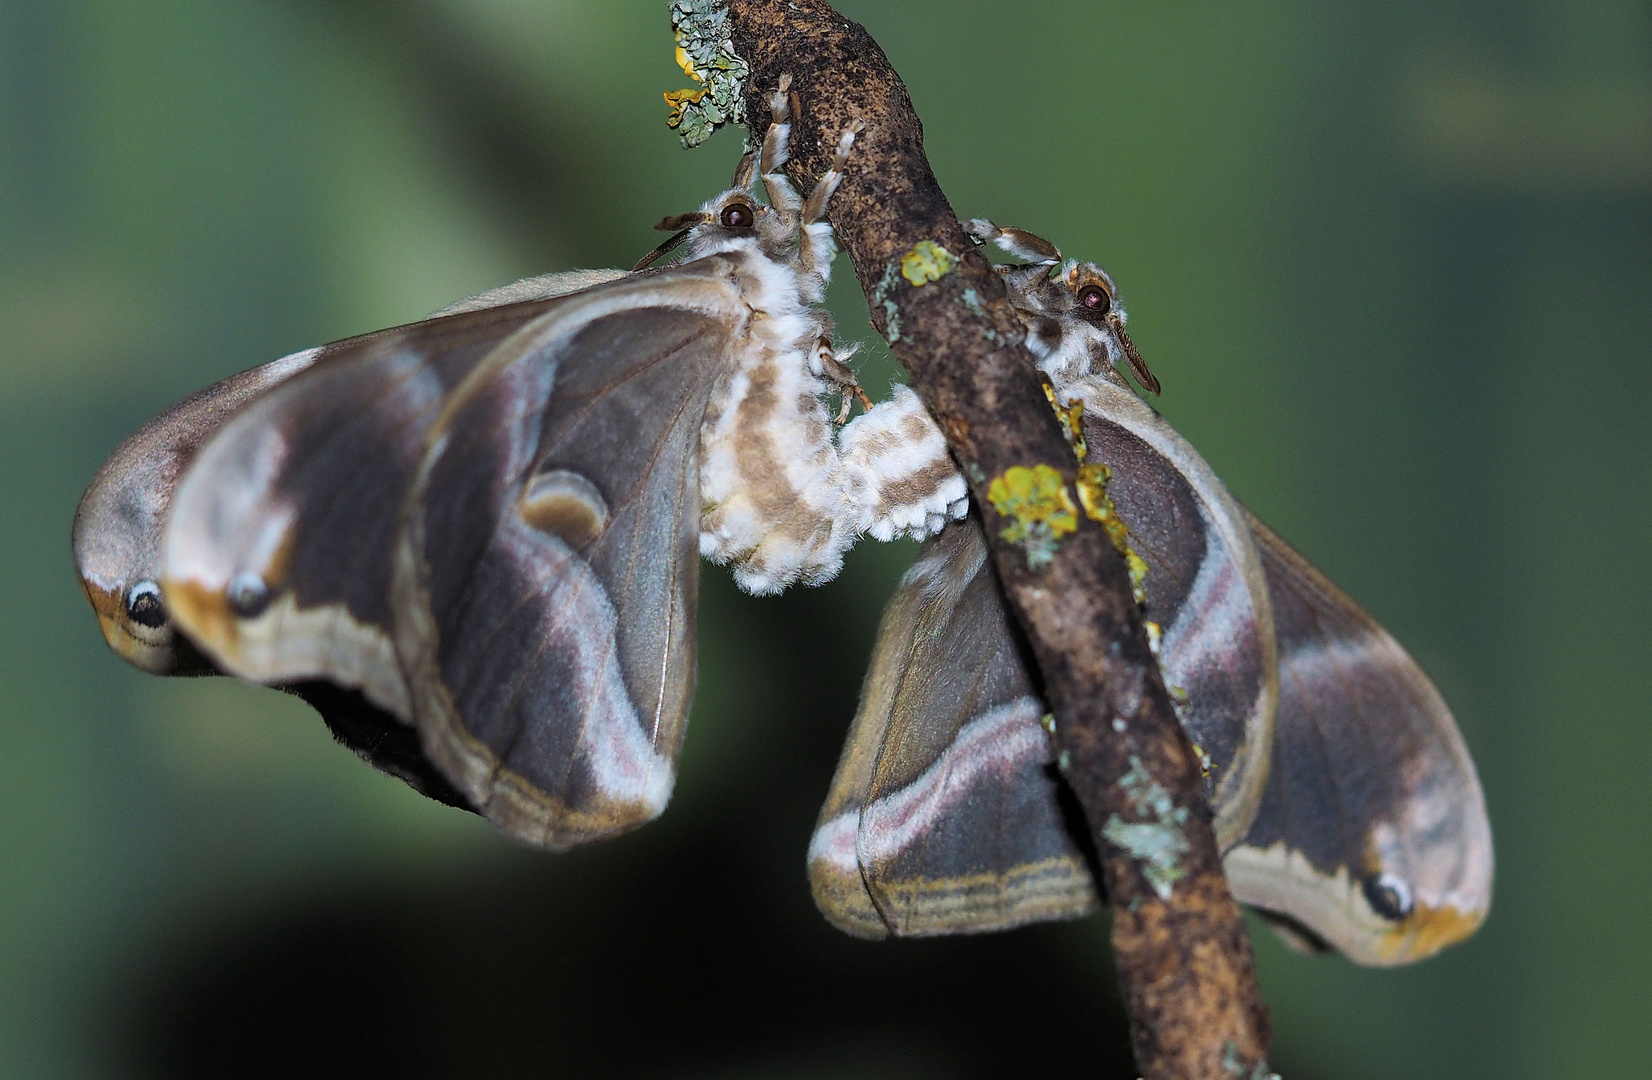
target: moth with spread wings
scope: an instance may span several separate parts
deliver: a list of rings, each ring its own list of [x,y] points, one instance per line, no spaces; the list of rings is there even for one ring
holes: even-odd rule
[[[1421,958],[1471,933],[1487,913],[1492,875],[1491,835],[1475,770],[1447,707],[1423,672],[1379,625],[1232,498],[1192,447],[1129,389],[1113,365],[1128,365],[1144,387],[1158,387],[1126,335],[1112,280],[1095,265],[1064,261],[1046,240],[977,220],[970,228],[1030,263],[999,268],[1028,331],[1028,343],[1060,404],[1079,403],[1087,458],[1112,467],[1110,493],[1146,567],[1146,614],[1163,628],[1158,655],[1190,736],[1213,761],[1206,787],[1234,896],[1260,910],[1296,945],[1334,947],[1361,964],[1393,964]],[[1086,913],[1098,904],[1083,832],[1054,769],[1035,682],[992,571],[978,520],[954,523],[926,546],[885,610],[860,706],[810,850],[810,876],[818,906],[840,929],[872,937],[982,931]]]
[[[419,785],[431,775],[515,837],[555,850],[617,833],[656,816],[668,798],[692,689],[697,555],[732,565],[741,586],[758,593],[831,577],[858,533],[926,535],[964,508],[964,484],[945,463],[944,440],[887,438],[923,412],[908,390],[835,432],[824,398],[854,388],[818,307],[833,250],[824,213],[854,138],[846,131],[835,163],[805,203],[782,178],[790,105],[783,83],[759,163],[747,155],[731,189],[684,218],[685,259],[662,269],[583,280],[535,279],[463,303],[426,321],[327,346],[224,382],[140,431],[99,474],[76,517],[76,561],[111,645],[144,667],[175,670],[187,643],[223,672],[304,692],[363,756]],[[383,746],[410,747],[403,724],[415,727],[422,758],[393,769]],[[759,205],[746,190],[760,167],[769,205]],[[360,695],[341,707],[337,687]]]

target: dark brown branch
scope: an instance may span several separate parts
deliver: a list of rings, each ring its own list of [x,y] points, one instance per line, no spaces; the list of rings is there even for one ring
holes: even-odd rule
[[[728,0],[733,49],[751,65],[745,100],[753,130],[760,140],[768,115],[766,96],[784,72],[792,75],[798,102],[790,168],[803,190],[825,169],[840,132],[854,119],[866,123],[830,216],[870,302],[872,317],[944,431],[982,512],[1000,579],[1032,646],[1057,723],[1056,738],[1066,777],[1083,805],[1100,853],[1113,919],[1113,945],[1129,1008],[1137,1062],[1149,1080],[1249,1077],[1266,1056],[1270,1022],[1258,991],[1247,930],[1227,888],[1193,751],[1178,721],[1149,648],[1124,564],[1101,527],[1083,518],[1045,566],[1031,570],[1024,550],[1000,537],[1006,522],[987,501],[988,483],[1013,466],[1048,465],[1073,482],[1076,460],[1047,402],[1001,282],[967,238],[927,163],[919,121],[901,81],[868,33],[820,0]],[[1188,845],[1168,900],[1161,899],[1136,859],[1104,838],[1104,824],[1114,819],[1180,828]],[[917,288],[899,275],[899,260],[921,241],[932,241],[959,258],[955,269]],[[1138,763],[1187,815],[1158,815],[1134,786],[1119,783]]]

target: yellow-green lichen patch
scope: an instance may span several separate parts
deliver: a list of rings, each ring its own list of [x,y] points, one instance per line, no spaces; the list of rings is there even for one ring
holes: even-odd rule
[[[677,130],[685,149],[702,143],[724,122],[742,123],[744,119],[743,84],[749,72],[746,62],[733,52],[726,24],[726,12],[723,0],[671,0],[670,13],[677,43],[676,60],[687,76],[702,86],[663,94],[670,109],[667,125]]]
[[[1013,466],[990,482],[987,497],[998,513],[1011,520],[999,533],[1005,541],[1023,546],[1030,569],[1040,569],[1051,562],[1062,537],[1077,530],[1077,512],[1061,472],[1047,465],[1041,464],[1031,467]]]
[[[1081,464],[1087,456],[1087,446],[1084,435],[1082,422],[1084,405],[1082,399],[1075,399],[1069,405],[1063,406],[1058,398],[1052,385],[1046,380],[1042,385],[1046,398],[1062,426],[1064,435],[1073,449],[1077,459]]]
[[[1129,543],[1128,529],[1119,515],[1108,491],[1111,475],[1109,467],[1098,462],[1080,465],[1074,485],[1086,516],[1102,525],[1114,547],[1125,560],[1132,584],[1133,597],[1138,604],[1145,602],[1144,584],[1148,569],[1146,563],[1134,552]]]
[[[938,280],[950,271],[957,263],[956,257],[942,246],[932,241],[925,240],[919,242],[900,259],[900,272],[909,283],[916,287]]]
[[[1188,808],[1176,806],[1169,792],[1153,778],[1139,758],[1132,754],[1130,770],[1119,782],[1134,811],[1143,820],[1128,822],[1116,813],[1109,818],[1102,831],[1105,838],[1122,849],[1140,864],[1144,876],[1161,900],[1169,901],[1175,882],[1187,875],[1179,860],[1191,849],[1184,830],[1189,817]]]

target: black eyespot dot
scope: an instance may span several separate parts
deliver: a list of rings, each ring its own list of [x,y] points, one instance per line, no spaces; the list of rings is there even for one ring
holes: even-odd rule
[[[732,203],[724,208],[720,216],[721,223],[724,227],[742,229],[751,227],[754,221],[754,213],[751,207],[741,203]]]
[[[1106,290],[1099,286],[1092,284],[1084,287],[1078,292],[1077,297],[1080,304],[1087,309],[1098,314],[1106,314],[1111,308],[1111,299]]]
[[[137,583],[131,587],[126,596],[126,605],[128,617],[138,625],[153,629],[159,629],[165,626],[168,620],[158,586],[154,581],[146,580]]]
[[[1412,892],[1408,883],[1396,875],[1387,872],[1365,879],[1363,883],[1364,895],[1374,911],[1379,915],[1392,921],[1400,921],[1411,914],[1414,904]]]
[[[259,576],[249,571],[238,572],[230,581],[226,593],[228,604],[235,613],[242,618],[249,619],[255,618],[266,609],[271,599],[270,589]]]

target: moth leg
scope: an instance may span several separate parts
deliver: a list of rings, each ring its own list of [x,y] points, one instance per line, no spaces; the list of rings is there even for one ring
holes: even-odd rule
[[[865,124],[858,119],[851,122],[841,134],[831,167],[820,178],[803,208],[801,221],[805,226],[821,221],[825,217],[830,199],[839,185],[856,137],[865,129]]]
[[[731,188],[743,191],[749,190],[752,184],[757,165],[757,156],[755,152],[748,150],[740,159],[730,185]]]
[[[846,362],[859,349],[859,343],[855,343],[841,350],[835,349],[829,337],[822,335],[818,340],[811,364],[816,373],[826,378],[841,395],[841,408],[834,422],[840,426],[848,420],[854,402],[858,401],[864,411],[869,411],[874,407]]]
[[[796,213],[801,204],[801,200],[781,170],[789,158],[789,139],[791,123],[789,96],[792,76],[783,73],[775,92],[770,95],[771,123],[765,135],[759,165],[766,196],[771,207],[785,213]]]
[[[1011,256],[1032,264],[1055,264],[1061,261],[1061,253],[1054,244],[1032,233],[1013,227],[1000,227],[983,217],[967,221],[965,228],[970,235],[983,243],[992,243]]]
[[[819,299],[830,276],[831,263],[836,251],[830,224],[824,220],[830,200],[840,183],[855,139],[866,125],[856,119],[841,134],[831,167],[820,178],[802,209],[801,218],[799,261],[806,274],[806,290],[811,291],[811,299]]]

